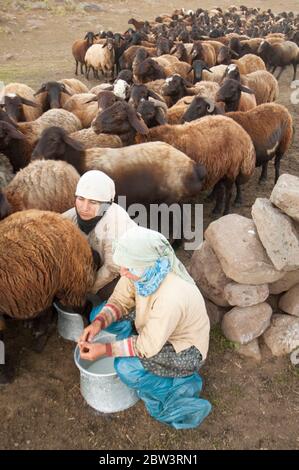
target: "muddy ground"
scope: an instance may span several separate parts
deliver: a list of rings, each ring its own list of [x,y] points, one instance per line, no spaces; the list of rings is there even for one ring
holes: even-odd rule
[[[201,370],[205,381],[203,396],[209,399],[213,406],[212,413],[197,430],[176,431],[158,423],[149,417],[142,402],[123,412],[107,416],[99,415],[86,405],[80,394],[79,385],[79,373],[73,362],[74,345],[58,337],[56,331],[51,337],[43,353],[39,355],[31,351],[31,335],[22,325],[10,322],[8,347],[17,359],[17,378],[13,384],[0,389],[0,449],[7,449],[299,449],[298,425],[299,409],[299,370],[291,366],[289,357],[273,358],[265,345],[261,345],[263,357],[261,364],[239,356],[231,343],[222,336],[218,327],[212,330],[210,352],[205,367]],[[89,30],[111,29],[119,31],[126,30],[128,18],[152,19],[159,14],[172,11],[175,7],[197,8],[198,1],[170,1],[160,0],[92,2],[102,6],[103,11],[91,14],[83,13],[79,8],[81,2],[59,1],[38,2],[42,9],[32,9],[34,2],[0,0],[0,8],[6,12],[4,16],[0,14],[0,79],[6,83],[13,81],[21,81],[36,88],[45,80],[74,77],[74,65],[71,53],[71,44],[77,38],[81,37]],[[251,207],[256,197],[269,197],[273,184],[274,171],[271,163],[267,185],[260,186],[257,182],[259,170],[246,186],[244,192],[245,199],[243,208],[233,211],[249,217]],[[295,128],[298,134],[299,124],[298,106],[292,105],[290,101],[291,70],[281,77],[279,102],[287,106],[293,115]],[[299,176],[298,151],[299,142],[296,136],[292,147],[282,162],[281,171]],[[212,0],[201,3],[203,7],[226,6],[233,2]],[[211,204],[204,204],[204,218],[205,228],[211,221]],[[298,0],[287,0],[282,4],[285,9],[298,10]],[[276,11],[281,11],[281,2],[269,1],[266,5]],[[248,1],[246,5],[265,6],[265,1]],[[191,254],[180,251],[180,256],[187,264]],[[90,81],[90,87],[97,82]]]

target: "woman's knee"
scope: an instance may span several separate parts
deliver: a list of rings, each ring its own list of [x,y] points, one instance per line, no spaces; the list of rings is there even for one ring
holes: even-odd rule
[[[139,384],[140,379],[146,372],[141,363],[139,359],[135,357],[123,358],[119,357],[114,360],[114,367],[120,379],[129,386],[134,387]]]

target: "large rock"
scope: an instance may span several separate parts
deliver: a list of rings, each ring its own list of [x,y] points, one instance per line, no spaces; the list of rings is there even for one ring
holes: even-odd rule
[[[229,214],[211,223],[205,232],[205,237],[210,244],[218,259],[226,276],[241,284],[250,284],[257,285],[275,282],[283,276],[284,272],[277,271],[273,265],[258,237],[256,229],[252,220],[236,214]]]
[[[258,337],[267,329],[270,324],[270,320],[272,313],[272,309],[270,305],[266,303],[261,303],[261,304],[249,307],[236,307],[225,314],[222,323],[222,330],[224,334],[229,340],[238,342],[242,344],[246,344]]]
[[[299,268],[299,237],[294,223],[287,215],[283,214],[280,210],[273,206],[269,200],[264,198],[257,198],[252,208],[252,214],[253,220],[256,226],[259,237],[270,259],[277,270],[292,271]]]
[[[279,294],[283,292],[287,291],[295,285],[299,283],[299,270],[295,271],[292,271],[288,272],[279,280],[274,283],[270,284],[269,287],[270,294]]]
[[[258,341],[259,340],[255,339],[248,344],[240,345],[238,349],[237,347],[237,352],[241,355],[243,356],[252,358],[259,362],[261,361],[262,357]]]
[[[295,220],[295,221],[299,222],[299,177],[292,175],[286,174],[282,174],[279,178],[274,188],[270,197],[271,202],[280,209]]]
[[[240,284],[233,282],[231,282],[224,287],[224,293],[225,297],[229,304],[233,306],[246,307],[255,305],[259,304],[263,302],[268,298],[269,294],[269,289],[267,284],[256,285]]]
[[[220,306],[230,306],[224,295],[224,287],[231,281],[225,275],[215,254],[208,242],[204,241],[200,246],[198,250],[195,250],[192,256],[190,266],[190,273],[203,295],[214,303]]]
[[[270,349],[273,355],[277,356],[281,356],[289,353],[299,346],[299,319],[293,316],[287,315],[279,314],[277,315],[273,315],[270,328],[264,333],[263,338],[266,344]]]
[[[285,294],[280,298],[279,304],[279,308],[283,311],[289,314],[299,317],[299,284],[298,284],[293,287]]]
[[[226,309],[215,304],[207,299],[205,299],[205,303],[207,311],[208,316],[209,316],[211,327],[222,322],[223,317],[226,311]]]

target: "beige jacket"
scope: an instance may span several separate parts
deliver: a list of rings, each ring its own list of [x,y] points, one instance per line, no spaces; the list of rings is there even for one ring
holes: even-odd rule
[[[103,264],[97,273],[96,279],[91,293],[95,293],[114,279],[119,275],[119,267],[114,264],[112,259],[113,253],[113,242],[117,239],[130,228],[136,225],[134,221],[131,220],[127,212],[120,206],[114,203],[112,204],[93,230],[87,235],[85,235],[91,247],[99,253]],[[67,218],[78,225],[75,207],[63,213],[63,217]]]
[[[121,277],[108,301],[116,305],[125,316],[134,306],[136,310],[135,326],[138,333],[136,345],[137,352],[142,356],[148,358],[157,354],[168,340],[172,344],[176,352],[182,351],[194,345],[201,353],[204,360],[208,351],[210,324],[206,309],[204,300],[198,288],[190,283],[184,280],[171,271],[158,288],[152,295],[144,297],[137,294],[134,283],[125,277]]]

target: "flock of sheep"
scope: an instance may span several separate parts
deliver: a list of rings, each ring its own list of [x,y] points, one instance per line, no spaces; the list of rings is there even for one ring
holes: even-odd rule
[[[0,324],[2,315],[23,319],[48,316],[54,297],[65,306],[83,307],[95,273],[93,258],[87,242],[78,229],[58,215],[73,206],[75,188],[80,175],[91,169],[102,170],[115,180],[117,195],[125,195],[128,203],[181,203],[193,200],[203,190],[212,190],[211,197],[215,199],[215,214],[229,214],[234,183],[237,189],[235,203],[242,204],[241,185],[249,180],[257,166],[262,166],[261,180],[267,179],[268,160],[275,159],[275,181],[279,175],[280,160],[290,147],[293,136],[292,117],[285,107],[275,102],[279,93],[278,78],[287,66],[293,66],[295,79],[299,53],[298,16],[283,11],[280,15],[243,6],[239,8],[189,11],[177,10],[171,15],[164,15],[151,22],[129,19],[130,28],[123,34],[110,32],[87,33],[84,39],[79,39],[71,46],[76,66],[88,79],[92,70],[95,78],[101,78],[102,83],[90,89],[77,78],[46,82],[35,91],[23,83],[12,83],[5,86],[0,107],[0,223]],[[44,336],[46,329],[40,322],[37,337]],[[282,68],[277,79],[273,74],[278,66]]]

